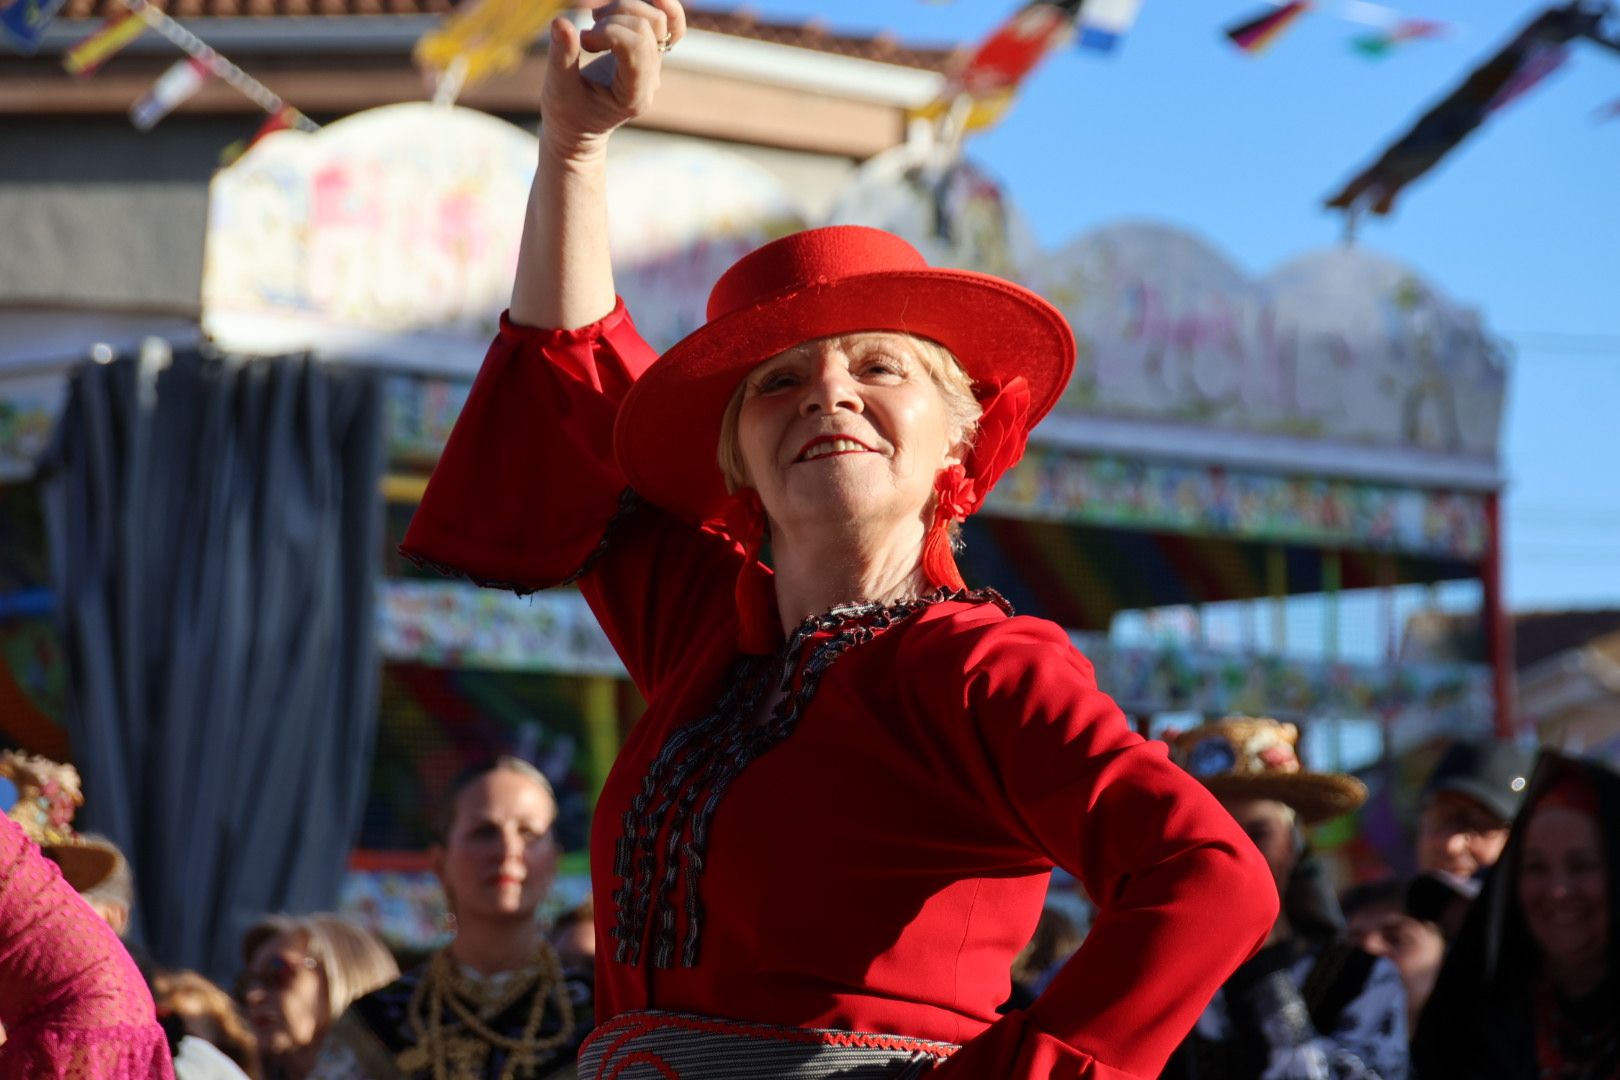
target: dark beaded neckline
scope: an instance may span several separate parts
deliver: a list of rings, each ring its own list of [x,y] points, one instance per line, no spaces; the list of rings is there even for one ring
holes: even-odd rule
[[[658,968],[694,967],[698,961],[703,922],[700,883],[710,826],[725,791],[746,766],[791,735],[826,671],[839,656],[940,602],[993,603],[1011,615],[1011,606],[994,590],[936,590],[921,597],[891,604],[849,604],[803,620],[774,656],[740,655],[728,670],[718,702],[705,717],[674,730],[652,762],[622,821],[622,833],[616,844],[614,871],[620,882],[613,896],[617,914],[612,931],[617,962],[638,966],[648,926],[653,927],[652,964]],[[683,886],[685,917],[677,959],[677,885]],[[766,717],[759,716],[761,706],[773,688],[783,696]],[[663,873],[658,872],[661,833]]]

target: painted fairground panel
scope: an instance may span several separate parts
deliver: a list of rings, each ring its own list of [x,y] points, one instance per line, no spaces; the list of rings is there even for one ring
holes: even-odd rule
[[[1351,548],[1475,562],[1484,557],[1488,535],[1485,500],[1478,494],[1322,476],[1289,476],[1208,465],[1078,453],[1040,445],[1031,447],[1020,464],[991,494],[985,506],[992,513],[1017,518],[1316,545],[1329,548]]]
[[[1081,237],[1035,266],[1033,283],[1062,310],[1075,330],[1080,347],[1076,372],[1059,407],[1060,413],[1164,422],[1250,434],[1290,436],[1490,462],[1496,461],[1506,381],[1504,348],[1487,333],[1477,313],[1455,304],[1411,269],[1363,250],[1340,248],[1300,256],[1262,278],[1253,278],[1187,231],[1150,223],[1108,226]]]
[[[212,180],[203,282],[204,327],[224,349],[252,354],[312,350],[325,357],[469,374],[475,370],[509,300],[526,200],[538,155],[536,137],[513,124],[472,110],[408,102],[369,110],[332,123],[314,135],[288,129],[266,137]],[[665,347],[703,321],[708,290],[724,268],[748,250],[805,224],[796,200],[773,175],[737,154],[696,143],[619,153],[609,161],[609,192],[617,208],[611,226],[617,283],[648,340]],[[634,195],[649,189],[661,194],[651,203]]]
[[[66,399],[67,374],[59,373],[24,376],[10,376],[0,380],[0,484],[12,483],[33,476],[36,461],[45,448]]]

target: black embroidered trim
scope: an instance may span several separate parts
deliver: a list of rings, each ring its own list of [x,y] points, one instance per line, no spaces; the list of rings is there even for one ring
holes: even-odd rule
[[[637,511],[641,505],[641,499],[632,488],[626,487],[620,493],[618,507],[605,525],[596,548],[590,552],[575,571],[557,584],[561,585],[573,584],[592,570],[609,548],[623,523]]]
[[[508,591],[520,596],[526,596],[547,588],[573,584],[592,570],[608,549],[619,528],[641,505],[640,497],[627,486],[620,494],[619,505],[604,527],[598,544],[572,573],[552,585],[539,586],[477,576],[453,565],[435,561],[400,545],[397,550],[401,556],[419,568],[432,571],[444,576],[467,581],[477,586]]]
[[[648,927],[653,927],[652,966],[667,969],[675,965],[677,908],[673,895],[677,886],[684,884],[685,932],[680,944],[679,966],[694,967],[698,961],[704,916],[699,887],[711,824],[724,793],[744,768],[792,734],[825,674],[838,657],[931,606],[942,602],[993,603],[1011,616],[1013,608],[994,590],[937,590],[922,597],[889,605],[863,604],[837,608],[801,622],[775,657],[741,655],[728,670],[719,702],[705,717],[674,730],[650,766],[622,821],[623,831],[615,846],[614,872],[621,880],[615,892],[615,961],[638,966]],[[785,695],[766,718],[757,717],[762,700],[773,686]],[[664,870],[656,883],[661,832]]]

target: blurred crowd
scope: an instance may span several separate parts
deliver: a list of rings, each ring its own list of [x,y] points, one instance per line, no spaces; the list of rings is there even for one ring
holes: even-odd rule
[[[1597,763],[1492,741],[1453,744],[1424,786],[1411,877],[1362,881],[1340,892],[1308,838],[1311,827],[1357,809],[1367,792],[1353,776],[1305,770],[1295,753],[1296,729],[1269,719],[1231,719],[1171,736],[1171,756],[1212,790],[1266,857],[1283,901],[1268,942],[1219,991],[1164,1073],[1171,1078],[1508,1077],[1603,1080],[1620,1077],[1620,998],[1616,998],[1613,875],[1620,846],[1620,776]],[[592,1024],[591,968],[596,941],[590,900],[545,927],[536,918],[557,874],[556,799],[542,773],[509,756],[469,770],[452,785],[438,814],[431,860],[451,911],[448,946],[427,956],[398,956],[370,930],[338,914],[267,915],[242,935],[239,972],[228,991],[198,973],[154,965],[131,946],[150,987],[180,1080],[358,1080],[362,1078],[572,1076],[572,1056]],[[77,785],[70,767],[9,752],[0,757],[0,796],[92,909],[122,938],[130,925],[136,892],[129,862],[104,837],[74,832],[60,806]],[[1085,938],[1083,891],[1062,875],[1037,930],[1010,974],[1009,1010],[1030,1005]],[[26,808],[46,806],[33,829]]]

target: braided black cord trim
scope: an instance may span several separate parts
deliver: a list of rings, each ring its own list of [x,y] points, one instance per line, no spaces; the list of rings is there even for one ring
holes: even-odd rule
[[[993,590],[939,590],[916,599],[890,605],[866,604],[838,608],[800,623],[776,657],[741,656],[729,669],[719,701],[707,716],[673,731],[649,768],[623,819],[623,832],[615,847],[615,869],[621,883],[613,895],[617,915],[613,929],[616,962],[638,965],[647,928],[654,928],[652,964],[659,969],[675,966],[677,917],[676,886],[684,881],[685,932],[680,947],[680,966],[693,968],[698,962],[703,922],[700,885],[710,827],[723,795],[745,767],[790,736],[835,659],[937,602],[992,603],[1011,615],[1011,606]],[[784,695],[766,718],[757,716],[767,688],[774,684]],[[833,635],[815,645],[799,663],[806,644],[819,633]],[[664,833],[662,875],[657,875],[660,833]]]
[[[527,596],[546,588],[569,585],[575,583],[592,569],[608,549],[619,528],[641,505],[641,499],[628,487],[621,491],[617,508],[604,527],[597,545],[571,574],[552,585],[541,586],[476,576],[458,567],[436,561],[406,549],[401,545],[396,549],[401,556],[419,568],[432,571],[443,576],[467,581],[480,587],[509,591],[520,596]]]

